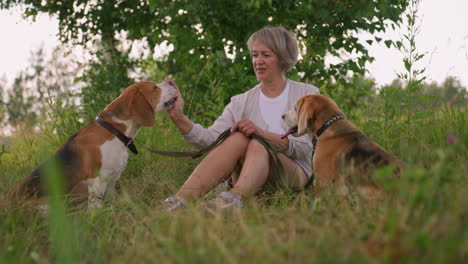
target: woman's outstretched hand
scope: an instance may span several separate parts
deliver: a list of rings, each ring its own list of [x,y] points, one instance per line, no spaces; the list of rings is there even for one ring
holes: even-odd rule
[[[176,90],[176,94],[177,98],[175,101],[174,105],[167,110],[169,117],[174,121],[183,118],[184,114],[183,110],[184,106],[184,101],[177,86],[173,80],[168,78],[167,78],[163,81],[168,82],[169,82],[174,86]]]
[[[262,136],[264,133],[264,131],[256,126],[252,121],[248,119],[244,119],[244,120],[239,121],[232,126],[231,130],[232,132],[236,131],[240,132],[246,136],[248,137],[249,136],[252,134],[256,134]]]
[[[169,116],[181,133],[183,135],[184,135],[188,134],[191,130],[193,126],[193,123],[185,115],[183,110],[184,106],[184,101],[181,95],[179,90],[176,85],[174,81],[171,79],[166,78],[164,81],[169,82],[175,87],[176,91],[176,95],[177,97],[173,106],[168,109],[167,112]]]

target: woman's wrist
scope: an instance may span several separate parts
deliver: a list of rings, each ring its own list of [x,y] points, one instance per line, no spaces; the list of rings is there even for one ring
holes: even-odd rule
[[[173,119],[171,116],[171,118],[176,126],[179,130],[182,135],[187,135],[192,130],[193,124],[191,120],[186,116],[182,114],[182,115],[174,117]]]
[[[184,113],[173,113],[169,115],[169,116],[174,123],[175,121],[175,123],[183,121],[186,117]]]
[[[281,135],[267,131],[268,130],[258,129],[262,132],[258,134],[266,139],[273,141],[276,146],[280,152],[284,152],[288,150],[289,146],[289,139],[287,138],[281,139]]]

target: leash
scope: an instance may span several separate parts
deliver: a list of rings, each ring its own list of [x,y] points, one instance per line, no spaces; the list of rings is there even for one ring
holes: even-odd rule
[[[200,157],[209,152],[220,144],[231,135],[232,135],[231,128],[228,128],[218,136],[218,138],[210,145],[197,151],[190,151],[186,152],[176,151],[165,151],[152,148],[142,144],[139,144],[141,148],[145,149],[150,152],[160,155],[174,157],[190,157],[194,159]],[[277,155],[279,152],[276,147],[271,144],[270,141],[261,136],[256,134],[253,134],[248,137],[256,140],[264,146],[268,153],[269,157],[269,162],[274,174],[280,179],[284,176],[284,168],[280,160]],[[136,155],[139,153],[135,145],[135,138],[129,138],[112,125],[98,117],[95,120],[98,124],[105,128],[114,135],[131,151]],[[314,184],[314,176],[313,172],[303,189],[305,189]],[[232,185],[232,179],[228,178],[228,184]],[[314,149],[313,147],[312,158],[315,151],[315,144],[313,143]],[[316,137],[314,137],[315,142],[316,142]]]
[[[120,141],[129,149],[135,154],[138,154],[138,151],[134,144],[134,139],[128,137],[121,132],[109,123],[105,121],[99,117],[98,116],[95,120],[98,124],[105,128],[110,132],[116,136],[117,136]]]
[[[159,150],[149,147],[145,145],[139,145],[143,148],[150,152],[161,155],[175,157],[188,157],[197,158],[207,153],[220,144],[227,138],[231,135],[231,133],[230,128],[229,128],[219,135],[218,137],[213,143],[206,147],[197,151],[182,152],[174,151],[165,151]]]
[[[344,114],[342,114],[334,116],[323,124],[317,131],[312,140],[313,149],[312,150],[312,156],[311,160],[313,161],[313,159],[315,152],[316,146],[318,139],[319,136],[323,134],[325,130],[331,126],[331,125],[339,120],[341,120],[345,119],[345,118]],[[312,170],[312,174],[302,189],[306,189],[314,186],[315,178],[314,172]]]
[[[208,146],[198,151],[185,152],[169,151],[164,151],[151,148],[145,145],[139,145],[143,148],[153,153],[161,155],[176,157],[188,157],[197,158],[207,153],[220,144],[228,137],[231,135],[230,127],[218,136],[217,140]],[[117,137],[127,148],[135,154],[138,154],[138,151],[135,145],[135,139],[130,138],[125,135],[120,131],[109,123],[105,121],[98,116],[95,120],[98,124],[105,128],[111,133]]]
[[[151,148],[145,145],[139,145],[143,148],[150,152],[161,155],[175,157],[188,157],[197,158],[209,152],[220,144],[231,135],[232,135],[231,128],[228,128],[218,136],[218,137],[213,143],[206,147],[197,151],[186,152],[168,151],[164,151]],[[270,166],[275,174],[279,177],[284,177],[284,168],[277,155],[280,151],[276,147],[272,145],[270,141],[261,136],[256,134],[249,135],[249,137],[256,140],[264,146],[267,151],[269,155]]]

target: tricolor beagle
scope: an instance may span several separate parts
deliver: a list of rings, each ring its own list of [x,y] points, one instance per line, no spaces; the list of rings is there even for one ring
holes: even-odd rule
[[[318,188],[322,189],[327,187],[333,182],[339,183],[341,188],[346,193],[354,186],[368,198],[372,198],[380,193],[380,187],[373,178],[373,169],[389,165],[395,168],[394,172],[398,173],[403,164],[395,157],[390,154],[380,146],[364,135],[362,131],[350,121],[345,119],[343,113],[333,100],[323,95],[315,94],[302,96],[295,104],[295,108],[283,114],[283,119],[290,128],[289,132],[294,136],[300,136],[308,133],[310,137],[314,139],[315,151],[312,162],[315,178],[318,182],[315,187],[315,192],[318,196]]]
[[[135,137],[140,128],[155,126],[154,114],[171,106],[176,99],[176,90],[171,82],[156,84],[152,82],[138,82],[125,89],[118,98],[111,103],[97,116],[96,120],[91,121],[77,133],[69,138],[56,152],[54,156],[62,166],[65,179],[66,191],[71,201],[79,201],[88,200],[88,209],[100,208],[104,197],[112,193],[116,182],[119,178],[127,163],[128,157],[127,147],[133,144],[131,139]],[[34,199],[42,206],[46,206],[45,199],[46,194],[44,180],[44,169],[47,163],[45,162],[17,184],[9,193],[9,198],[19,198]],[[111,133],[112,128],[116,133]],[[126,138],[128,142],[121,139]]]

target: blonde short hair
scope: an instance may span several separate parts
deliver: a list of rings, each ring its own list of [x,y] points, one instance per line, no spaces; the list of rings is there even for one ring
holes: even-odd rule
[[[298,42],[294,34],[290,31],[281,26],[267,26],[252,34],[248,40],[247,45],[250,53],[253,45],[255,41],[260,41],[270,48],[280,60],[280,66],[284,73],[286,73],[297,63],[298,57]]]

